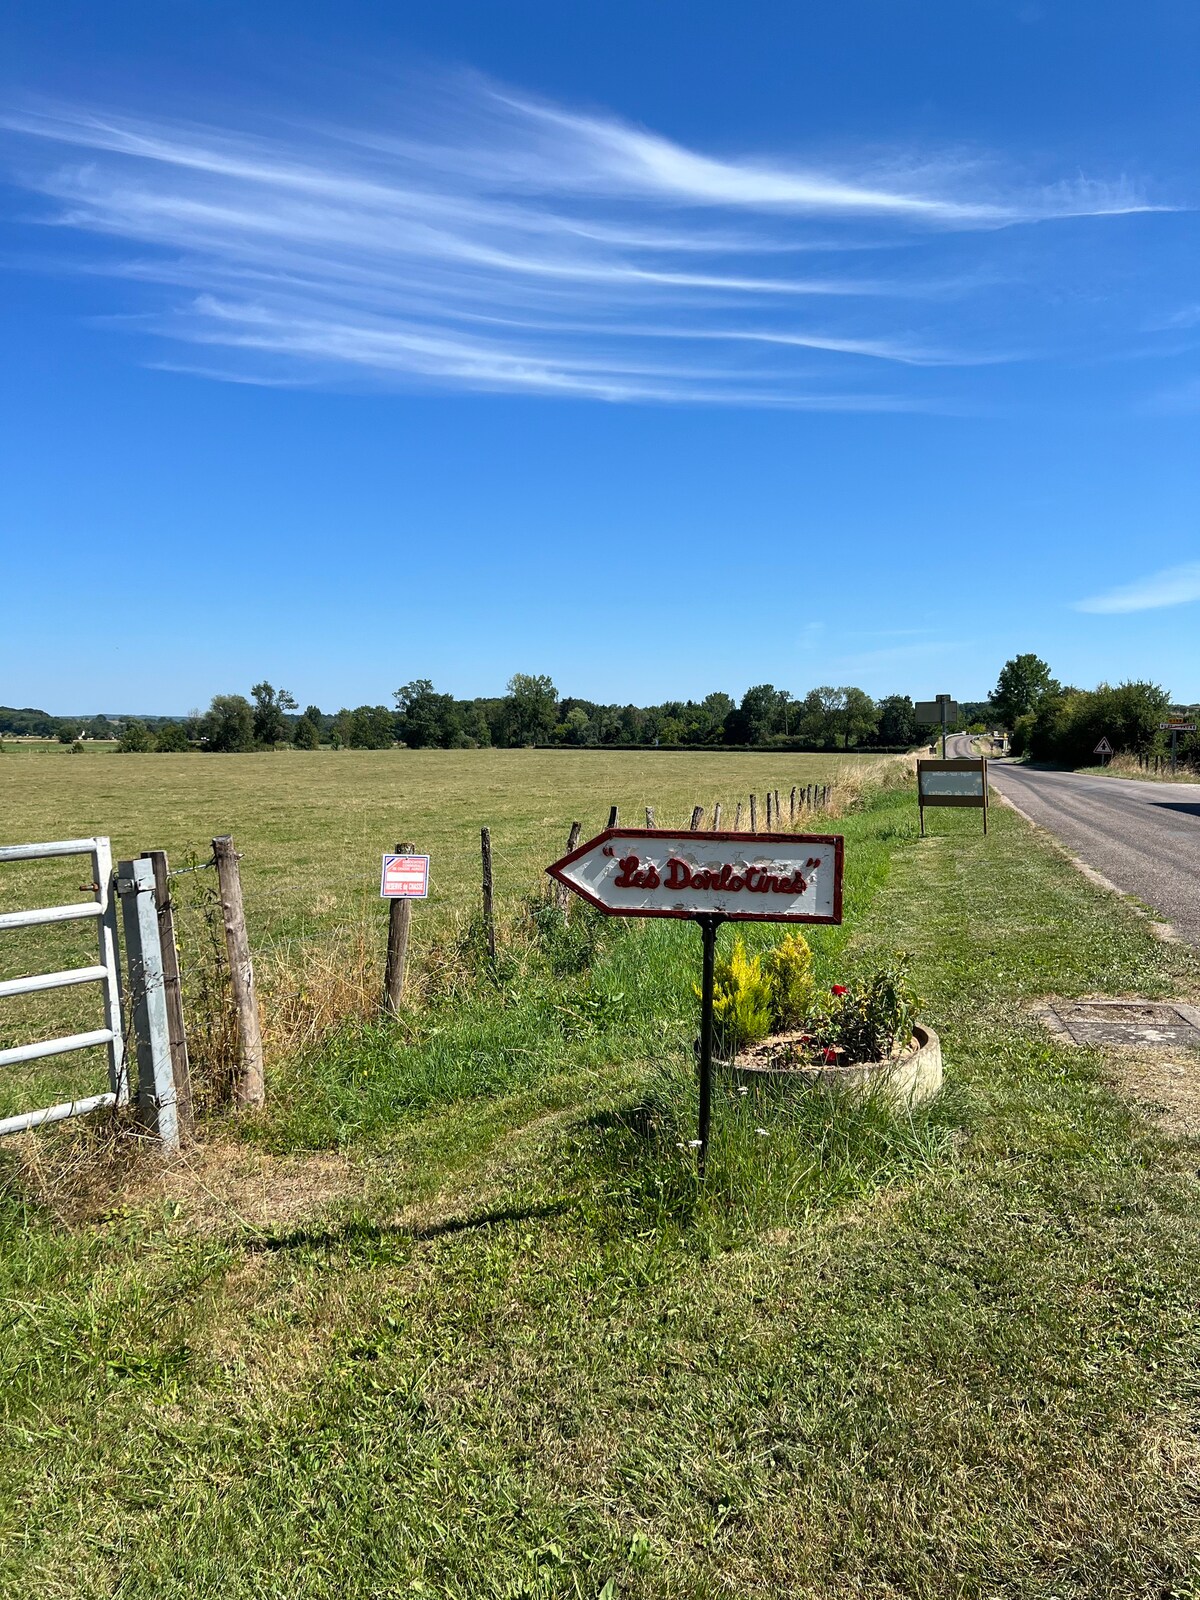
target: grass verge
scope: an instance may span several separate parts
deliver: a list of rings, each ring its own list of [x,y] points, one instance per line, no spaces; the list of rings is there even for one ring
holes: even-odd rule
[[[573,995],[553,939],[532,954],[505,996],[472,997],[416,1036],[364,1032],[321,1056],[238,1156],[280,1173],[302,1147],[345,1162],[338,1193],[297,1194],[289,1214],[249,1211],[233,1188],[202,1203],[178,1172],[68,1226],[11,1183],[4,1208],[4,1505],[0,1509],[0,1588],[32,1595],[435,1596],[1163,1596],[1192,1594],[1196,1578],[1200,1247],[1195,1148],[1166,1139],[1113,1091],[1109,1061],[1044,1034],[1026,1008],[1045,993],[1175,993],[1198,979],[1193,954],[1155,942],[1128,908],[1090,885],[1010,812],[997,808],[987,840],[958,815],[918,842],[909,798],[883,794],[847,824],[853,893],[848,924],[816,941],[826,977],[897,943],[909,947],[949,1064],[946,1096],[912,1120],[809,1097],[720,1095],[710,1180],[701,1191],[690,1172],[694,940],[679,928],[607,935],[575,970],[598,1003],[565,1029],[553,1002]]]

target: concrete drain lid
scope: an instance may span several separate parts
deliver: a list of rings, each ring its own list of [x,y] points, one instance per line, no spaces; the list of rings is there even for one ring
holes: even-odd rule
[[[1068,1036],[1076,1045],[1122,1045],[1146,1048],[1167,1046],[1200,1049],[1200,1009],[1178,1002],[1154,1002],[1110,1000],[1057,1002],[1042,1013],[1050,1029]]]

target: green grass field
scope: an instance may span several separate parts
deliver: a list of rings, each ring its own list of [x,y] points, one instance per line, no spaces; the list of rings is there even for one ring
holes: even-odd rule
[[[79,756],[58,744],[8,744],[0,759],[0,809],[5,843],[107,834],[116,858],[163,847],[176,867],[210,857],[212,836],[231,832],[241,852],[247,918],[258,967],[268,1039],[277,1052],[378,987],[388,913],[378,894],[381,853],[410,838],[431,857],[431,896],[414,913],[414,961],[429,936],[478,909],[480,891],[479,830],[486,823],[492,831],[498,909],[505,917],[544,882],[544,867],[562,853],[571,821],[581,820],[585,838],[602,827],[614,802],[625,821],[643,825],[645,806],[655,806],[658,826],[686,826],[693,806],[720,800],[731,825],[737,801],[774,789],[830,781],[863,769],[863,759],[787,755],[545,751],[320,751],[228,756],[123,755],[88,743]],[[101,1026],[100,997],[93,988],[0,1002],[0,1046]],[[0,934],[0,978],[94,961],[91,924]],[[53,1100],[100,1089],[104,1070],[100,1051],[8,1072],[0,1088],[0,1114],[25,1107],[43,1087]],[[0,910],[79,899],[85,860],[0,866]],[[212,884],[210,875],[176,883],[185,966],[205,942],[196,904]]]
[[[696,934],[684,926],[579,920],[515,948],[494,977],[468,973],[401,1024],[359,1026],[273,1069],[267,1113],[237,1126],[209,1126],[207,1144],[169,1170],[99,1146],[81,1126],[0,1154],[0,1592],[33,1596],[337,1600],[412,1594],[456,1600],[737,1600],[978,1596],[1182,1600],[1200,1584],[1200,1228],[1196,1147],[1159,1130],[1119,1093],[1115,1061],[1045,1033],[1028,1008],[1046,993],[1196,993],[1195,953],[1157,943],[1127,905],[1092,886],[1014,814],[997,806],[986,840],[973,813],[943,813],[920,842],[911,793],[894,789],[847,815],[847,922],[813,937],[824,982],[905,945],[948,1064],[944,1097],[912,1118],[798,1093],[718,1094],[709,1180],[699,1188],[693,1167]]]

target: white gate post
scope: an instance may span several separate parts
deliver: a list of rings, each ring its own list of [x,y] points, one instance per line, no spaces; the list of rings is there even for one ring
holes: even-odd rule
[[[122,902],[129,989],[133,1010],[138,1066],[138,1099],[141,1118],[157,1134],[164,1147],[172,1152],[179,1148],[176,1101],[153,866],[147,859],[119,862],[117,885]]]

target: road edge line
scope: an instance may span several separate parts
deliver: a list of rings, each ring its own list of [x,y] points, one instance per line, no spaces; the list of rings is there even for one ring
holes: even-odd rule
[[[1057,851],[1061,854],[1087,879],[1098,887],[1122,899],[1137,916],[1147,923],[1152,936],[1165,944],[1184,944],[1188,943],[1171,924],[1157,919],[1135,898],[1070,850],[1052,831],[1039,823],[996,785],[988,785],[1001,804],[1010,808],[1033,829],[1043,835]]]

